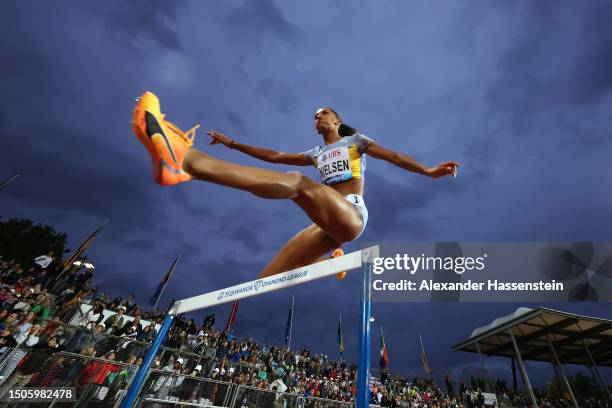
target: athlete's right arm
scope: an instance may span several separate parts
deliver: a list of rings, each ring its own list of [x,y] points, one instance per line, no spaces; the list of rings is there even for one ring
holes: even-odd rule
[[[261,148],[237,142],[221,132],[213,131],[208,132],[208,134],[212,139],[210,144],[222,144],[228,147],[242,152],[253,157],[267,162],[303,166],[313,165],[312,159],[302,153],[289,153],[279,152],[274,150]]]

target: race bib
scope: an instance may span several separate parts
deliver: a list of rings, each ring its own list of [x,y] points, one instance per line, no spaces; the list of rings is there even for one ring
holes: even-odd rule
[[[349,149],[345,146],[340,146],[326,151],[317,157],[317,167],[319,171],[322,182],[327,185],[335,184],[352,178],[352,171],[350,165]]]

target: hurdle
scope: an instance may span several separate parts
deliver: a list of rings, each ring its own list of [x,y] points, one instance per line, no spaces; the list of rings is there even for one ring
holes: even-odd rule
[[[153,361],[169,331],[176,315],[239,300],[298,285],[333,275],[337,273],[361,268],[362,274],[360,296],[360,314],[359,337],[358,372],[356,398],[356,408],[369,408],[370,386],[370,340],[371,290],[372,270],[374,259],[379,256],[379,246],[375,245],[340,257],[334,258],[264,278],[259,279],[177,301],[173,305],[165,317],[160,329],[154,339],[120,404],[120,408],[131,408],[135,402],[145,381]]]

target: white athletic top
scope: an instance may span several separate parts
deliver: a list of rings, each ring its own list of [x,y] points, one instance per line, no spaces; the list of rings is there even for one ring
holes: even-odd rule
[[[318,169],[322,183],[328,185],[336,184],[354,178],[359,179],[364,177],[366,167],[365,152],[373,140],[364,135],[358,133],[350,136],[342,137],[340,141],[332,144],[319,146],[301,153],[311,158],[314,166]]]

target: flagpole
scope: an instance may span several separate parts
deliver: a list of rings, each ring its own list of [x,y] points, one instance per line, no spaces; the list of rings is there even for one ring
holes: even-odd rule
[[[425,351],[423,343],[421,334],[419,334],[420,344],[421,346],[422,362],[426,371],[427,377],[430,381],[431,379],[431,371],[427,363]]]
[[[110,220],[110,218],[108,218],[89,236],[85,240],[79,247],[68,259],[65,263],[62,271],[55,279],[57,282],[64,273],[65,273],[71,268],[73,267],[73,262],[77,260],[77,258],[81,256],[89,246]]]
[[[164,293],[166,287],[171,277],[172,273],[175,269],[172,269],[169,274],[168,278],[162,287],[162,288],[159,295],[156,300],[155,305],[154,303],[153,310],[157,308],[158,304]],[[172,265],[176,265],[182,255],[182,252],[179,252]]]
[[[383,327],[381,323],[380,328],[380,334],[382,343],[381,346],[382,353],[383,353],[380,358],[384,360],[384,352],[386,348],[386,345],[384,341],[384,338]],[[387,367],[384,367],[388,369],[388,360],[387,363]],[[382,367],[381,369],[381,374],[382,372]]]
[[[294,311],[294,295],[292,295],[291,314],[289,329],[288,345],[288,349],[286,350],[290,351],[291,346],[292,332],[292,326]]]
[[[342,364],[343,360],[343,344],[342,331],[342,327],[341,314],[339,314],[340,332],[340,345],[339,349],[340,353],[340,361]]]
[[[4,180],[5,181],[0,182],[0,190],[1,190],[18,177],[21,175],[18,173],[8,179]]]

